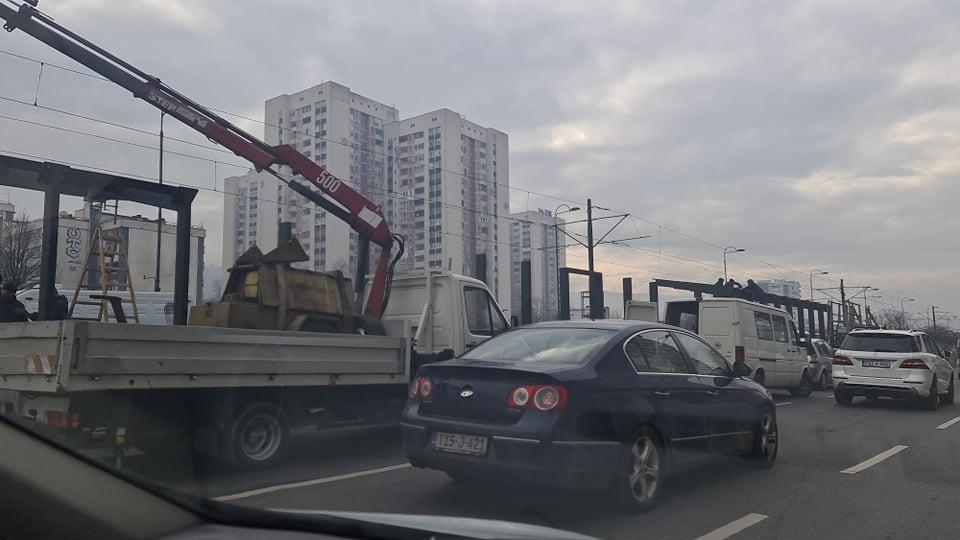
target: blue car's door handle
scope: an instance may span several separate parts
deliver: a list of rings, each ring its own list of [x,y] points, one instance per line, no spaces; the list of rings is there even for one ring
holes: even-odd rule
[[[661,398],[666,398],[670,396],[670,392],[662,391],[654,391],[653,394],[658,397]]]
[[[713,397],[717,397],[719,395],[719,391],[715,390],[709,390],[706,392],[709,396]]]

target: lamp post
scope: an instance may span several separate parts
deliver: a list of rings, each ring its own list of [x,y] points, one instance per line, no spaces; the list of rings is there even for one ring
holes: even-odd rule
[[[724,282],[728,281],[727,276],[727,254],[730,253],[744,252],[746,250],[743,248],[737,248],[733,246],[728,246],[724,249],[723,254],[724,276]]]
[[[904,303],[907,302],[912,302],[916,300],[913,298],[906,297],[902,297],[900,300],[901,306],[901,318],[904,324],[906,324],[905,312]]]
[[[809,300],[813,301],[814,297],[813,295],[814,291],[812,279],[813,275],[826,275],[830,272],[815,269],[809,273],[809,278],[810,290],[809,294],[810,296]]]
[[[557,206],[554,213],[554,218],[555,222],[554,226],[555,232],[555,258],[556,280],[557,315],[558,320],[562,318],[562,314],[560,314],[560,307],[559,296],[560,292],[559,255],[559,222],[558,217],[561,213],[566,213],[580,210],[580,206],[571,207],[565,203]],[[562,212],[560,210],[561,206],[567,209]]]

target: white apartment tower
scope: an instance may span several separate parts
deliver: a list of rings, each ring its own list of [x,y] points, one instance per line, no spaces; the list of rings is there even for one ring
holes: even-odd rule
[[[251,171],[242,176],[227,177],[224,181],[224,224],[222,244],[222,267],[225,271],[230,268],[239,256],[255,244],[265,253],[277,247],[278,235],[279,208],[277,201],[280,184],[279,180],[267,173],[259,173]]]
[[[558,249],[557,235],[563,235],[556,227],[564,228],[564,220],[553,216],[551,210],[540,210],[515,213],[510,215],[511,283],[512,292],[511,315],[520,316],[521,288],[521,262],[527,260],[531,261],[532,322],[556,319],[558,311],[557,262],[559,256],[559,267],[565,267],[565,248]],[[566,244],[561,237],[559,246]]]
[[[294,94],[286,94],[267,100],[265,104],[265,140],[269,145],[289,144],[324,167],[331,173],[370,199],[379,202],[386,213],[386,151],[384,129],[385,124],[397,121],[399,117],[397,109],[352,92],[349,88],[330,80]],[[308,201],[277,181],[274,193],[264,195],[279,201],[279,221],[293,223],[293,232],[311,259],[300,267],[318,271],[340,269],[352,277],[356,267],[357,237],[348,224],[335,217],[328,216],[325,210]],[[275,223],[271,228],[275,243],[277,228]],[[371,247],[372,257],[378,252],[376,246]]]
[[[450,109],[441,109],[386,125],[387,153],[391,157],[387,166],[387,186],[394,195],[388,206],[388,215],[393,231],[404,236],[407,250],[398,266],[399,273],[428,269],[452,271],[475,277],[483,277],[503,307],[510,305],[511,280],[507,242],[509,231],[508,221],[503,219],[509,212],[508,138],[503,132],[471,122]]]

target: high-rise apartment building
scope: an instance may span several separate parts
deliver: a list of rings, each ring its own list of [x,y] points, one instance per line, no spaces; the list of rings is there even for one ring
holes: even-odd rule
[[[268,173],[258,173],[252,171],[242,176],[229,177],[224,180],[224,225],[222,243],[222,267],[224,271],[230,268],[241,254],[255,244],[265,253],[277,247],[279,214],[278,198],[280,191],[280,181]]]
[[[557,319],[558,311],[557,261],[559,257],[559,267],[565,266],[565,248],[558,249],[557,236],[562,234],[556,228],[564,229],[564,220],[553,216],[551,210],[540,210],[515,213],[510,215],[511,283],[511,315],[520,316],[521,289],[521,261],[531,260],[531,278],[532,322]],[[559,246],[566,244],[561,237]]]
[[[335,82],[325,82],[300,92],[273,98],[265,102],[265,140],[269,145],[289,144],[381,206],[393,232],[404,236],[407,250],[397,269],[400,273],[432,270],[447,270],[484,279],[504,307],[510,304],[509,222],[503,218],[509,213],[508,136],[500,131],[471,122],[452,110],[442,109],[400,121],[397,109],[360,95]],[[276,246],[278,222],[287,222],[311,259],[297,266],[314,270],[342,270],[352,277],[356,267],[357,237],[347,224],[307,201],[270,175],[251,173],[225,180],[223,266],[229,268],[238,255],[255,243],[265,252]],[[371,246],[371,257],[376,258],[378,247]]]
[[[330,80],[294,94],[285,94],[265,101],[265,140],[269,145],[289,144],[370,199],[379,202],[387,213],[385,124],[397,121],[399,117],[397,109],[353,92],[347,87]],[[352,276],[357,264],[357,237],[348,224],[335,217],[328,216],[325,210],[307,201],[278,181],[275,194],[268,195],[279,202],[279,221],[293,223],[293,232],[311,259],[299,266],[313,270],[341,270]],[[372,256],[376,254],[377,247],[371,246]],[[276,225],[270,229],[276,237]]]
[[[484,279],[503,307],[510,305],[509,223],[505,218],[509,212],[508,136],[503,132],[471,122],[450,109],[441,109],[386,125],[387,154],[391,156],[387,168],[387,183],[393,196],[388,215],[393,230],[406,238],[406,251],[398,267],[399,272],[442,269]]]
[[[799,282],[793,280],[775,279],[773,280],[761,280],[756,282],[758,286],[768,294],[774,294],[791,298],[801,298],[801,287]]]

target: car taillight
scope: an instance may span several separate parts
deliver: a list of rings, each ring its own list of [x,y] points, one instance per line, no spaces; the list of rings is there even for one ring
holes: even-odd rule
[[[843,355],[835,355],[833,359],[833,365],[853,365],[853,362],[851,358]]]
[[[420,376],[416,378],[411,384],[408,390],[408,397],[411,399],[419,399],[423,400],[432,398],[434,388],[432,381],[428,378]]]
[[[61,411],[46,410],[46,421],[47,425],[57,428],[68,428],[68,417],[66,413]]]
[[[432,381],[428,378],[424,377],[420,377],[419,392],[418,392],[420,399],[428,399],[432,397],[433,391],[434,389]]]
[[[930,369],[927,365],[922,359],[918,358],[911,358],[901,361],[899,368],[903,369]]]
[[[745,348],[742,346],[735,346],[735,363],[746,363],[745,354]]]
[[[511,408],[524,408],[542,411],[548,411],[565,408],[567,404],[568,396],[566,388],[558,385],[525,385],[513,389],[508,396],[507,401],[507,406]]]
[[[529,401],[532,387],[526,386],[522,386],[514,389],[510,394],[508,398],[508,406],[512,408],[517,408],[524,407]]]

